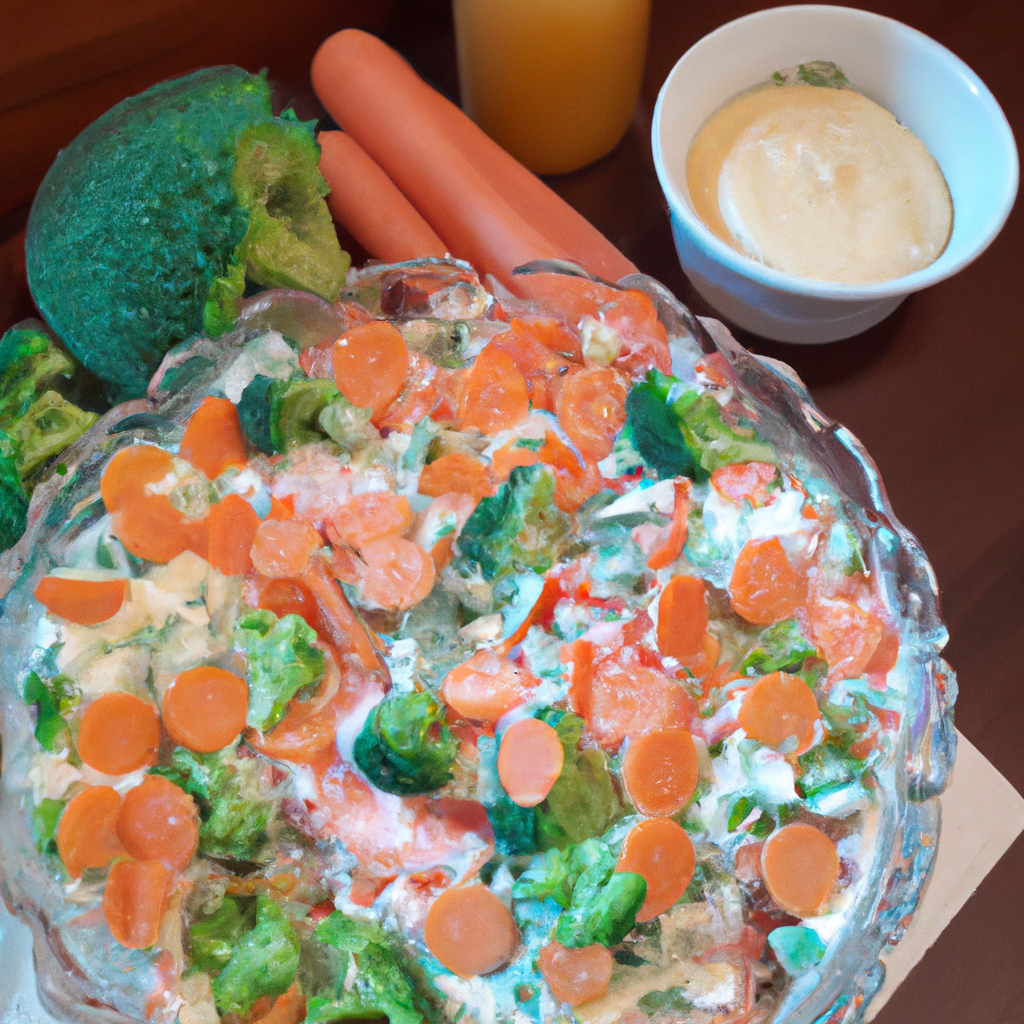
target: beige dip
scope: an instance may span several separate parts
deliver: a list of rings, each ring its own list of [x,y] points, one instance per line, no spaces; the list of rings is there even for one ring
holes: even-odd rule
[[[711,116],[694,138],[687,159],[687,182],[696,213],[715,234],[737,250],[776,269],[804,278],[847,283],[872,283],[896,278],[931,264],[945,248],[951,232],[953,213],[949,191],[941,170],[922,142],[882,107],[849,88],[785,82],[777,74],[776,80],[737,96]]]

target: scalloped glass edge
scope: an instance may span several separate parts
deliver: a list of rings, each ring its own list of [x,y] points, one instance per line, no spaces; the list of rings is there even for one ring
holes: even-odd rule
[[[757,407],[759,432],[826,474],[849,519],[865,526],[868,562],[884,601],[904,628],[900,641],[913,649],[906,675],[907,705],[886,798],[882,804],[875,856],[863,892],[843,930],[843,940],[831,944],[823,962],[791,983],[771,1019],[776,1024],[858,1024],[885,978],[883,956],[901,940],[928,880],[940,834],[939,800],[955,759],[956,741],[952,710],[956,697],[956,676],[939,655],[948,637],[941,619],[935,575],[916,538],[896,519],[875,463],[853,434],[820,412],[796,374],[785,364],[751,355],[719,321],[697,318],[660,283],[640,273],[620,279],[618,286],[643,291],[652,299],[668,332],[674,362],[691,367],[700,356],[721,356],[715,367]],[[5,751],[27,750],[32,720],[14,685],[35,635],[22,627],[39,610],[30,593],[34,583],[58,559],[60,545],[95,513],[100,469],[117,442],[117,425],[128,417],[157,410],[168,427],[185,419],[198,390],[231,361],[244,336],[238,331],[217,341],[224,354],[201,380],[161,403],[145,398],[115,407],[61,457],[68,473],[51,476],[34,491],[25,537],[0,557],[0,711]],[[90,979],[84,976],[49,924],[39,887],[55,890],[19,854],[35,846],[9,770],[0,781],[0,863],[5,865],[0,892],[9,909],[32,929],[39,1000],[50,1014],[85,1024],[119,1024],[134,1019],[104,1005]],[[554,272],[581,276],[575,266],[545,261],[521,267],[516,273]],[[162,440],[152,427],[120,432],[121,440]]]

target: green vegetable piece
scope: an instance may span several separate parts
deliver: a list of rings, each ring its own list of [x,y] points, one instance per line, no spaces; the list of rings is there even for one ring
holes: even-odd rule
[[[757,806],[756,802],[749,796],[743,795],[735,799],[732,803],[729,814],[727,824],[728,831],[732,832],[738,829],[743,822]]]
[[[798,758],[799,770],[796,786],[803,798],[810,798],[829,788],[853,782],[859,782],[866,768],[866,763],[853,755],[839,744],[828,742],[817,745]]]
[[[229,263],[223,275],[215,278],[210,287],[202,312],[202,323],[203,331],[209,338],[218,338],[231,330],[239,314],[240,304],[245,288],[245,268],[244,261]]]
[[[225,896],[220,907],[210,916],[196,921],[189,931],[189,953],[192,967],[213,974],[219,972],[230,960],[243,935],[252,930],[256,924],[256,901],[252,899],[237,899]]]
[[[298,936],[277,905],[264,895],[257,898],[256,925],[236,942],[230,958],[212,983],[215,1005],[221,1015],[229,1013],[246,1013],[255,1001],[262,996],[275,997],[284,993],[291,983],[299,964],[300,942]]]
[[[651,371],[646,381],[636,384],[630,391],[625,402],[626,422],[623,434],[640,457],[663,479],[679,476],[693,477],[697,469],[696,458],[679,429],[679,424],[667,401],[671,379],[656,371]]]
[[[325,433],[320,425],[319,418],[332,402],[341,397],[333,381],[323,379],[297,380],[283,382],[279,411],[271,423],[271,432],[274,437],[275,423],[278,434],[274,439],[277,450],[286,451],[306,444],[324,440]]]
[[[636,873],[612,871],[606,882],[599,888],[586,883],[586,872],[574,889],[571,907],[558,918],[554,934],[555,940],[568,947],[581,947],[596,943],[612,946],[621,941],[635,926],[637,913],[642,906],[646,897],[647,884],[643,877]],[[583,889],[578,898],[577,891]]]
[[[496,495],[481,500],[465,525],[457,543],[461,562],[478,565],[485,579],[489,580],[528,569],[543,573],[553,565],[571,542],[572,520],[554,504],[555,478],[548,466],[534,465],[513,469],[508,482],[500,487]]]
[[[83,411],[54,391],[46,391],[9,430],[9,436],[18,449],[17,463],[22,480],[26,481],[51,457],[58,454],[84,434],[98,419],[98,414]]]
[[[60,818],[66,805],[66,801],[48,798],[44,798],[33,808],[31,822],[37,848],[40,853],[57,854],[56,840],[56,833]]]
[[[498,852],[511,856],[533,854],[541,844],[539,838],[539,821],[535,808],[522,807],[514,803],[506,794],[502,793],[500,797],[486,808],[487,816],[495,835],[495,847]]]
[[[572,848],[568,850],[550,849],[538,857],[534,858],[530,865],[516,880],[512,889],[513,899],[542,899],[551,898],[564,909],[568,909],[571,901],[572,891],[576,879],[572,871]]]
[[[6,429],[27,412],[44,392],[55,388],[60,380],[70,380],[75,372],[75,363],[56,346],[47,334],[40,330],[11,328],[0,339],[0,427]]]
[[[319,924],[316,930],[316,939],[342,953],[342,969],[336,972],[334,984],[326,991],[312,996],[307,1003],[307,1024],[319,1024],[348,1019],[364,1020],[387,1016],[391,1024],[419,1024],[424,1018],[422,1003],[410,977],[411,968],[396,948],[389,934],[377,924],[353,920],[336,911]]]
[[[80,693],[70,678],[59,674],[45,683],[36,672],[29,672],[23,684],[23,698],[26,704],[35,706],[37,713],[34,735],[44,750],[55,752],[67,747],[73,749],[71,734],[64,716],[76,707],[80,699]]]
[[[741,672],[763,675],[782,670],[800,667],[807,658],[817,656],[817,650],[804,636],[798,621],[794,619],[779,621],[762,631],[758,638],[756,646],[748,653],[741,665]]]
[[[248,440],[264,454],[274,454],[279,452],[275,410],[278,414],[280,410],[280,394],[282,382],[274,378],[262,375],[256,375],[243,391],[237,407],[241,427]]]
[[[451,735],[444,721],[445,709],[429,691],[398,694],[387,697],[370,712],[354,746],[354,760],[369,781],[382,791],[402,795],[423,793],[438,789],[452,778],[452,769],[458,750],[458,743]]]
[[[288,703],[300,690],[310,689],[320,682],[324,672],[325,660],[323,652],[313,646],[317,633],[298,614],[289,614],[279,620],[271,611],[257,610],[246,615],[240,622],[236,632],[236,641],[248,655],[249,708],[246,721],[248,725],[265,733],[281,720]]]
[[[826,946],[814,930],[801,926],[782,926],[771,931],[768,936],[768,942],[784,970],[793,977],[799,975],[820,963],[826,951]]]
[[[6,435],[0,430],[0,552],[14,546],[24,533],[27,526],[27,514],[29,501],[22,484],[18,467],[13,456],[13,447]]]
[[[371,424],[372,409],[357,407],[339,393],[320,411],[317,420],[320,430],[347,451],[352,452],[365,448],[372,436],[376,436]],[[403,468],[413,448],[411,443],[410,448],[403,456]],[[416,439],[415,428],[412,440]]]
[[[796,77],[801,81],[813,86],[837,89],[850,88],[850,82],[842,71],[833,61],[815,61],[799,65]]]
[[[648,992],[637,1001],[637,1008],[649,1016],[656,1013],[679,1017],[685,1017],[692,1009],[692,1005],[686,997],[683,989],[678,986],[674,986],[666,990]]]

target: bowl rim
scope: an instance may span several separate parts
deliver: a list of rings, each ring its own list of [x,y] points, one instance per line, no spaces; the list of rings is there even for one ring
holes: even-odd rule
[[[709,259],[742,278],[776,291],[820,299],[873,301],[881,298],[907,295],[953,276],[983,253],[1002,230],[1014,205],[1019,185],[1019,157],[1013,131],[998,101],[978,75],[957,55],[927,34],[895,19],[858,8],[825,4],[794,4],[760,10],[725,23],[696,41],[676,62],[660,88],[652,119],[651,140],[656,172],[672,217]],[[928,266],[899,277],[875,283],[848,284],[805,278],[769,267],[737,251],[712,232],[699,218],[666,169],[661,146],[664,106],[682,66],[704,47],[753,22],[824,14],[841,19],[859,20],[900,33],[919,42],[934,59],[947,65],[989,112],[997,145],[1004,150],[1010,171],[986,221],[969,249],[959,259],[945,259],[949,247]]]

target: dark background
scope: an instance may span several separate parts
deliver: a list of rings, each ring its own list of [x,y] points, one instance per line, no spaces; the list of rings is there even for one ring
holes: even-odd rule
[[[1018,204],[1001,235],[982,257],[956,277],[909,298],[888,320],[856,338],[824,346],[789,346],[735,332],[754,351],[786,360],[802,375],[820,407],[859,436],[881,468],[896,515],[919,537],[936,570],[951,638],[945,655],[960,677],[957,724],[1019,791],[1024,791],[1024,320],[1024,214]],[[142,0],[130,5],[97,0],[0,0],[0,139],[0,329],[32,312],[20,260],[20,236],[34,189],[59,148],[113,103],[159,80],[206,64],[239,63],[254,71],[266,65],[281,102],[292,102],[303,117],[320,113],[308,83],[308,64],[319,40],[338,28],[356,24],[381,34],[446,93],[458,95],[448,0],[229,0],[216,4],[194,0]],[[734,0],[705,4],[681,0],[654,0],[651,41],[641,102],[625,140],[610,156],[588,169],[550,181],[554,188],[602,230],[644,272],[658,278],[701,315],[714,314],[687,284],[676,259],[649,146],[651,118],[659,86],[683,51],[719,24],[771,4]],[[1024,1015],[1024,836],[1014,845],[877,1018],[881,1024],[1023,1024]],[[1024,5],[1018,0],[889,0],[860,5],[911,24],[949,47],[979,74],[999,100],[1019,139],[1024,128]]]

